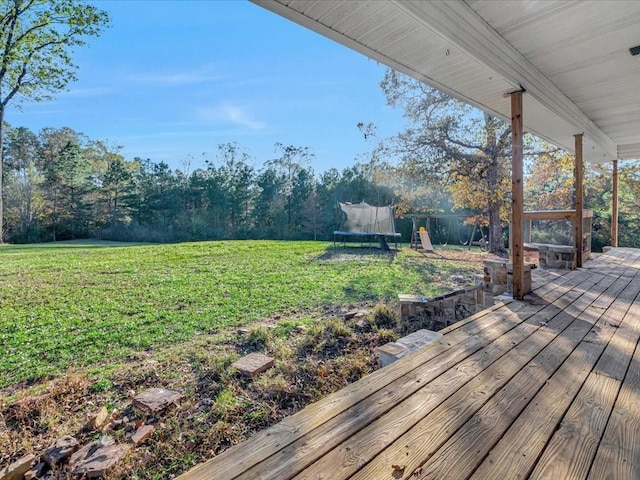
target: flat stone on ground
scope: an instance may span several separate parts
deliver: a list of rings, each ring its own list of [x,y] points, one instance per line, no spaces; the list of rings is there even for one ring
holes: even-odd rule
[[[78,449],[79,443],[74,437],[66,435],[56,440],[45,452],[42,458],[49,466],[53,467],[69,457]]]
[[[94,441],[85,445],[70,456],[69,465],[72,467],[83,461],[88,457],[96,450],[102,445],[99,441]]]
[[[378,354],[378,362],[380,367],[386,366],[392,363],[398,359],[400,354],[406,351],[406,346],[399,344],[395,342],[390,342],[377,348],[376,350]]]
[[[151,437],[155,429],[154,425],[143,425],[133,434],[131,438],[131,442],[136,446],[141,444]]]
[[[29,469],[24,475],[24,480],[34,480],[42,476],[46,468],[46,463],[40,462],[34,466]]]
[[[232,366],[238,369],[242,374],[253,377],[265,371],[274,365],[274,358],[265,355],[260,353],[254,352],[241,358],[232,364]]]
[[[120,445],[107,445],[101,447],[96,450],[88,457],[77,465],[73,472],[77,477],[96,478],[104,476],[107,472],[121,460],[125,453],[125,448]]]
[[[154,413],[160,412],[181,398],[182,395],[179,392],[160,388],[152,388],[142,392],[134,397],[133,401],[136,406],[147,409]]]
[[[357,316],[360,312],[359,310],[352,310],[354,311],[350,311],[344,314],[344,320],[350,320]]]
[[[86,426],[88,430],[93,430],[101,428],[106,422],[109,416],[109,412],[105,406],[102,406],[99,411],[92,415],[89,419]]]
[[[36,458],[34,454],[29,454],[22,457],[0,471],[0,480],[21,480],[26,472],[30,469]]]

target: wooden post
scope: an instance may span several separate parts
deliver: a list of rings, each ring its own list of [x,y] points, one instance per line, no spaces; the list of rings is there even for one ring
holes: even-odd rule
[[[523,239],[524,243],[530,243],[531,241],[532,227],[532,220],[530,219],[526,219],[523,223]]]
[[[574,174],[575,178],[575,209],[574,232],[574,244],[576,251],[576,268],[582,267],[583,257],[583,175],[584,171],[583,162],[583,134],[578,134],[574,136],[575,140],[575,170]]]
[[[510,226],[512,249],[513,281],[513,296],[517,299],[524,299],[524,262],[523,239],[523,123],[523,114],[522,91],[511,93],[511,123],[512,145],[512,221]]]
[[[613,160],[612,188],[612,206],[611,229],[611,246],[616,247],[618,246],[618,160]]]

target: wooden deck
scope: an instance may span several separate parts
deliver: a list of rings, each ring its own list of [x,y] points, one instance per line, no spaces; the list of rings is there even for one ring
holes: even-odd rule
[[[534,279],[534,291],[522,302],[501,303],[445,330],[443,340],[372,374],[275,425],[183,475],[183,479],[412,479],[594,479],[640,479],[640,302],[640,250],[615,249],[585,264],[584,268],[561,275],[551,271],[541,271]]]

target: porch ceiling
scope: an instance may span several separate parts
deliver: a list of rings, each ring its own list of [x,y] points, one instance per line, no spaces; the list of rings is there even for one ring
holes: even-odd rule
[[[524,88],[524,123],[525,129],[573,152],[574,134],[584,133],[584,154],[587,161],[599,163],[619,158],[640,158],[640,55],[632,56],[629,49],[640,44],[640,1],[501,0],[430,1],[276,0],[252,0],[257,4],[381,62],[504,119],[510,118],[510,102],[507,93]]]

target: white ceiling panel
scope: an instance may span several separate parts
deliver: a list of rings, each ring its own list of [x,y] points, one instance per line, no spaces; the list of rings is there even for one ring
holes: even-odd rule
[[[327,0],[254,0],[258,4],[387,65],[505,119],[510,117],[510,103],[503,95],[521,87],[525,89],[524,125],[526,129],[569,150],[573,150],[573,135],[583,133],[585,137],[585,158],[595,163],[619,158],[640,158],[640,55],[632,57],[628,49],[640,44],[640,1],[498,0],[401,0],[377,1]]]

